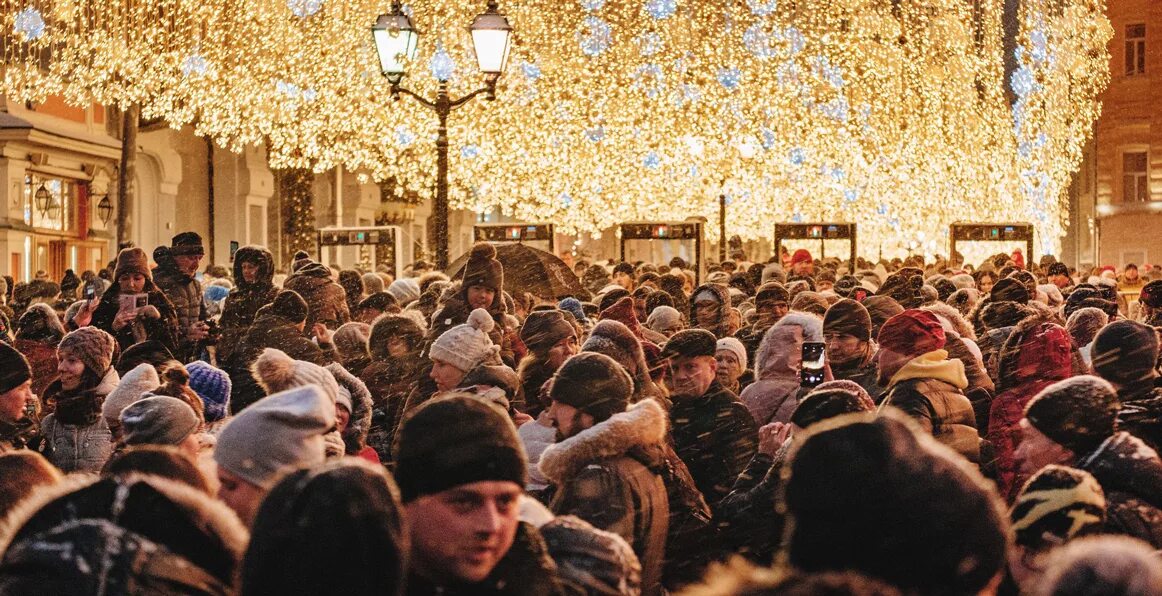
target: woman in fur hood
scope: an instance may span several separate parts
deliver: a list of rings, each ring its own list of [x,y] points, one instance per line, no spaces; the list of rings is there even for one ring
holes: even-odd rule
[[[368,389],[373,403],[372,416],[367,442],[376,452],[382,462],[390,462],[395,430],[399,423],[407,396],[415,390],[429,369],[427,360],[422,355],[424,333],[422,328],[408,316],[386,314],[379,317],[372,325],[368,343],[371,361],[363,370],[360,378]]]
[[[336,401],[337,411],[337,425],[345,446],[345,454],[360,457],[374,463],[381,463],[375,450],[366,445],[372,417],[372,398],[367,386],[339,363],[331,363],[325,367],[334,377],[339,387],[338,397]]]

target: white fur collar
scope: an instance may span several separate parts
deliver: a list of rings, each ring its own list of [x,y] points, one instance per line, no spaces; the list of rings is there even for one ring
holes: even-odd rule
[[[646,399],[628,408],[626,412],[620,413],[559,443],[551,445],[543,452],[539,464],[540,471],[553,483],[560,484],[586,465],[598,460],[621,455],[636,446],[664,443],[666,431],[666,415],[661,406],[652,399]]]

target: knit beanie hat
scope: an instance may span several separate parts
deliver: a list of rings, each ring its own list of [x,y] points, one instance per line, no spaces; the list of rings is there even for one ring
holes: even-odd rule
[[[384,281],[378,274],[372,273],[364,273],[361,277],[365,292],[368,295],[376,294],[385,290]]]
[[[554,377],[549,397],[554,401],[572,406],[583,412],[591,415],[597,423],[606,420],[616,413],[625,411],[633,391],[634,385],[628,373],[618,362],[606,355],[592,352],[582,352],[566,360]]]
[[[745,348],[739,340],[733,337],[727,337],[718,340],[716,346],[716,352],[721,351],[730,351],[736,358],[739,362],[742,369],[746,370],[748,365],[748,361]]]
[[[931,312],[915,309],[909,309],[891,318],[881,328],[878,337],[880,348],[892,351],[903,356],[915,357],[943,348],[945,344],[945,334],[942,326],[937,317]]]
[[[523,488],[527,483],[527,456],[510,418],[497,407],[475,397],[454,393],[430,400],[406,415],[400,424],[394,447],[395,476],[405,504],[425,495],[435,494],[454,487],[481,481],[510,481]]]
[[[813,260],[810,252],[805,249],[797,249],[792,255],[790,263],[790,267],[801,263],[805,263],[812,262]]]
[[[756,293],[755,300],[756,304],[763,301],[787,302],[790,300],[788,291],[781,283],[773,282],[767,282],[761,285]]]
[[[829,307],[823,318],[823,325],[824,333],[837,333],[851,335],[865,342],[870,341],[872,329],[872,320],[867,308],[862,304],[850,299],[842,299]]]
[[[30,366],[23,354],[4,342],[0,342],[0,394],[4,394],[18,387],[31,380],[31,371]]]
[[[170,251],[173,256],[201,256],[205,254],[201,236],[195,232],[183,232],[173,237],[171,243]]]
[[[1018,280],[1010,277],[999,280],[992,288],[989,295],[990,301],[994,302],[1015,302],[1021,304],[1029,303],[1030,297],[1027,287]]]
[[[296,469],[309,467],[322,463],[325,456],[324,435],[332,431],[335,425],[335,411],[332,398],[327,397],[316,385],[307,385],[272,395],[258,401],[237,414],[220,432],[214,451],[214,459],[219,466],[261,488],[268,489],[286,472]]]
[[[1156,309],[1162,308],[1162,280],[1155,280],[1146,284],[1140,292],[1139,302],[1144,305]]]
[[[142,363],[126,373],[120,380],[116,387],[106,396],[102,406],[102,416],[107,420],[118,420],[122,411],[131,404],[143,399],[144,395],[149,394],[160,387],[161,381],[156,369],[152,364]]]
[[[177,445],[198,429],[200,421],[191,407],[182,400],[167,396],[150,395],[122,409],[120,416],[123,438],[126,445]]]
[[[204,416],[207,423],[216,422],[226,417],[229,411],[230,397],[232,389],[232,381],[226,372],[200,360],[196,360],[185,366],[190,377],[189,386],[202,400],[204,407]]]
[[[374,359],[383,360],[390,358],[388,344],[393,339],[401,339],[413,349],[418,351],[423,338],[424,331],[415,321],[405,315],[385,314],[379,317],[373,322],[368,340],[369,351]]]
[[[496,324],[491,315],[485,309],[475,309],[469,316],[465,324],[458,325],[446,331],[435,340],[429,349],[429,357],[434,360],[438,360],[448,363],[465,372],[471,371],[474,367],[483,362],[496,360],[499,353],[499,347],[493,344],[489,335]]]
[[[1116,419],[1120,404],[1115,389],[1106,381],[1096,376],[1082,375],[1059,381],[1045,388],[1032,399],[1025,408],[1024,416],[1033,427],[1052,440],[1079,455],[1087,454],[1116,432]]]
[[[1091,355],[1093,370],[1095,374],[1115,384],[1122,385],[1153,378],[1156,374],[1155,369],[1158,360],[1159,344],[1157,333],[1154,328],[1134,321],[1120,320],[1107,325],[1098,332],[1094,340]]]
[[[1077,346],[1083,347],[1092,343],[1097,334],[1108,322],[1109,317],[1104,311],[1093,307],[1086,307],[1077,310],[1069,316],[1066,327]]]
[[[797,293],[790,306],[790,310],[802,312],[807,312],[822,317],[828,308],[828,302],[821,294],[808,290]]]
[[[419,284],[412,278],[401,278],[392,282],[388,287],[387,292],[394,296],[398,300],[399,304],[405,306],[419,299],[421,295],[419,288]]]
[[[123,351],[116,365],[117,373],[124,374],[141,364],[146,363],[160,370],[162,365],[175,359],[167,347],[158,340],[147,340],[133,345]]]
[[[585,314],[582,304],[578,299],[571,297],[567,297],[559,302],[558,308],[573,315],[574,319],[583,324],[586,324],[588,320]]]
[[[58,353],[72,355],[82,362],[86,368],[94,373],[99,377],[105,374],[111,366],[116,343],[113,337],[106,332],[95,327],[89,326],[75,330],[64,336],[58,345]]]
[[[663,347],[662,358],[714,356],[717,348],[717,341],[714,335],[708,331],[701,329],[687,329],[675,333]]]
[[[872,322],[872,337],[878,337],[879,332],[884,323],[892,317],[904,311],[903,307],[891,297],[878,295],[876,296],[870,296],[861,302],[868,312]]]
[[[323,393],[333,404],[336,400],[339,388],[334,376],[325,368],[311,362],[293,359],[283,351],[273,348],[265,348],[250,368],[255,379],[269,395],[309,384],[317,385]]]
[[[861,394],[845,387],[832,385],[826,388],[818,386],[800,400],[792,413],[791,422],[801,428],[807,428],[813,424],[845,414],[874,411],[876,405],[864,390]]]
[[[644,361],[644,353],[640,340],[630,332],[626,326],[617,321],[607,320],[598,322],[581,348],[581,352],[594,352],[606,355],[618,362],[628,369],[632,367],[640,367]]]
[[[370,332],[370,324],[353,321],[341,325],[334,334],[334,345],[340,357],[345,359],[360,356],[365,357],[369,355],[368,343]]]
[[[1076,537],[1101,532],[1104,526],[1107,503],[1102,488],[1096,479],[1086,471],[1057,465],[1048,465],[1033,475],[1021,490],[1010,511],[1010,516],[1016,544],[1035,551],[1042,551],[1059,545]]]
[[[278,293],[273,301],[270,305],[270,312],[293,323],[301,323],[307,320],[309,311],[309,307],[306,301],[296,292],[292,290],[283,290]]]
[[[890,583],[908,594],[976,594],[989,584],[1006,563],[1007,518],[992,487],[971,464],[928,435],[902,413],[892,410],[845,415],[816,425],[803,436],[784,471],[787,476],[783,498],[789,517],[786,541],[790,565],[805,572],[854,571]]]
[[[879,289],[877,295],[891,297],[904,308],[917,308],[922,304],[921,289],[924,284],[923,271],[917,268],[906,267],[889,275]]]
[[[648,316],[646,322],[646,327],[654,331],[661,333],[665,331],[670,331],[681,328],[683,324],[681,313],[673,307],[663,305],[655,308]]]
[[[120,251],[117,257],[113,277],[113,281],[118,281],[123,275],[130,274],[140,274],[148,280],[152,281],[152,275],[149,266],[149,260],[144,250],[140,248],[135,247],[124,249]]]
[[[622,323],[636,336],[641,337],[641,326],[636,315],[634,299],[630,296],[624,296],[600,313],[599,320],[614,320]]]
[[[546,352],[563,339],[570,337],[576,337],[576,331],[572,324],[566,319],[563,310],[544,310],[531,312],[526,318],[520,330],[520,339],[529,349],[535,352]]]
[[[504,271],[501,262],[496,259],[496,248],[491,244],[482,242],[474,245],[470,252],[464,270],[462,286],[465,292],[472,286],[481,286],[489,288],[498,293],[503,289]]]

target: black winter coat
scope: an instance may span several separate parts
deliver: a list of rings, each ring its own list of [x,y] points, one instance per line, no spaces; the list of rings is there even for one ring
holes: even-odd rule
[[[120,330],[113,330],[113,322],[120,309],[119,297],[121,293],[118,285],[114,284],[103,295],[92,317],[91,325],[107,332],[115,338],[122,353],[139,341],[133,329],[139,325],[144,334],[142,341],[149,340],[160,341],[172,354],[177,355],[179,336],[179,324],[176,312],[166,295],[147,281],[144,291],[148,296],[148,303],[156,308],[161,316],[158,320],[141,316],[136,323],[124,327]]]
[[[757,450],[758,434],[753,417],[737,397],[725,389],[715,379],[703,396],[690,400],[675,400],[670,412],[670,417],[674,446],[678,455],[687,466],[698,488],[712,508],[729,493],[736,479],[744,470]]]
[[[1100,445],[1097,449],[1078,460],[1075,466],[1092,474],[1103,488],[1107,503],[1106,532],[1125,534],[1147,541],[1156,549],[1162,548],[1162,462],[1157,454],[1141,440],[1125,432],[1118,432]]]
[[[390,462],[395,433],[403,414],[405,403],[410,393],[418,386],[421,374],[431,369],[426,366],[431,363],[417,353],[401,358],[390,358],[386,360],[374,360],[364,368],[360,377],[371,393],[373,404],[371,426],[366,443],[375,450],[383,464]]]
[[[407,580],[407,595],[412,596],[430,596],[437,594],[444,596],[556,596],[565,594],[557,572],[556,565],[550,557],[544,540],[537,529],[525,522],[520,522],[512,546],[485,580],[471,585],[443,583],[417,575],[413,569]],[[448,577],[438,579],[448,581]]]
[[[237,413],[266,395],[251,373],[250,367],[266,347],[275,348],[284,352],[293,359],[311,362],[323,367],[335,360],[334,349],[324,350],[303,335],[293,323],[282,317],[267,313],[260,317],[249,330],[242,342],[238,345],[225,369],[232,381],[231,404],[232,413]]]
[[[239,249],[235,254],[234,269],[234,277],[236,285],[227,296],[219,323],[221,335],[218,345],[217,355],[220,362],[228,362],[238,343],[242,340],[253,323],[260,307],[272,303],[279,290],[272,283],[274,271],[272,254],[266,249],[259,246],[247,246]],[[258,264],[257,280],[252,283],[246,282],[242,272],[242,264],[246,262]]]
[[[316,322],[320,322],[333,330],[350,321],[350,314],[346,299],[346,291],[331,279],[331,269],[317,263],[310,263],[289,277],[284,284],[284,289],[295,291],[307,302],[309,311],[305,329],[308,335]]]
[[[1118,416],[1118,428],[1133,435],[1142,440],[1156,451],[1162,450],[1162,388],[1153,387],[1154,381],[1151,381],[1137,391],[1124,389],[1118,393],[1122,406]]]

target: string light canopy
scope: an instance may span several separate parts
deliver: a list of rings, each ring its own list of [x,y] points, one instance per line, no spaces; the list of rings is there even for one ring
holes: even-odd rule
[[[565,232],[599,233],[623,220],[717,217],[719,195],[728,197],[727,234],[749,238],[770,237],[775,221],[858,221],[864,257],[943,252],[947,224],[968,218],[1035,222],[1040,250],[1054,253],[1067,220],[1066,190],[1100,107],[1097,97],[1108,82],[1108,42],[1112,34],[1101,0],[1028,0],[1022,4],[1015,71],[1006,78],[1002,0],[828,0],[704,2],[693,0],[528,0],[504,6],[514,30],[508,40],[509,75],[498,82],[496,103],[466,106],[450,129],[452,206],[556,223]],[[413,0],[384,22],[382,0],[0,0],[5,94],[34,101],[55,93],[74,103],[140,104],[144,116],[163,118],[175,127],[187,124],[231,150],[265,142],[272,166],[328,170],[341,164],[369,179],[396,178],[407,191],[429,199],[434,193],[435,123],[415,102],[392,102],[382,87],[381,71],[408,71],[410,88],[432,97],[443,79],[454,96],[472,91],[476,72],[495,66],[477,62],[472,35],[499,37],[501,30],[463,27],[479,16],[480,3],[460,0]],[[400,51],[378,55],[366,29],[374,24],[378,35],[394,36]]]

